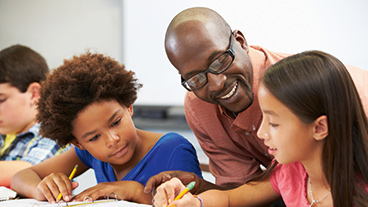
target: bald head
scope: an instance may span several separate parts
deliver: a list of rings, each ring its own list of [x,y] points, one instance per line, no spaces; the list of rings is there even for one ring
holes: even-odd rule
[[[223,18],[216,12],[208,8],[202,7],[194,7],[185,10],[176,15],[168,26],[165,38],[165,48],[169,59],[175,67],[175,59],[186,53],[202,49],[210,44],[215,44],[223,45],[224,49],[228,45],[231,32],[231,28]]]
[[[202,7],[195,7],[184,10],[175,16],[168,27],[167,31],[167,35],[168,35],[176,30],[181,25],[190,22],[194,23],[195,22],[198,24],[202,24],[202,26],[212,25],[217,31],[216,32],[224,31],[224,32],[228,33],[231,29],[230,27],[224,19],[216,12],[208,8]],[[190,26],[194,26],[196,25],[192,25]]]
[[[184,81],[190,80],[194,85],[196,80],[202,85],[197,88],[193,92],[198,98],[209,103],[220,105],[234,112],[242,112],[252,104],[254,98],[252,89],[253,79],[253,70],[251,61],[248,54],[249,50],[245,36],[238,30],[232,31],[227,22],[217,13],[211,9],[200,7],[195,7],[184,10],[175,16],[168,27],[165,39],[165,48],[168,59],[177,70]],[[213,71],[215,67],[220,67],[221,71],[220,73]],[[225,93],[230,94],[231,90],[234,96],[228,98]],[[223,65],[229,63],[229,65]]]

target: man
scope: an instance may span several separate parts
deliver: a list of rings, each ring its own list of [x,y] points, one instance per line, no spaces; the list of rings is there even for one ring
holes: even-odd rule
[[[258,46],[249,46],[243,34],[238,30],[232,31],[230,27],[222,17],[214,11],[207,8],[191,8],[181,12],[173,19],[168,28],[165,39],[165,48],[169,60],[178,71],[182,78],[182,85],[189,91],[186,95],[184,105],[187,122],[197,138],[203,150],[210,159],[209,167],[216,180],[216,186],[185,172],[165,172],[151,178],[147,183],[145,191],[149,192],[156,186],[172,177],[178,177],[185,184],[195,179],[198,183],[192,192],[196,194],[212,188],[228,189],[237,187],[256,177],[262,173],[261,165],[267,167],[273,158],[268,153],[268,149],[256,135],[262,119],[256,93],[259,81],[266,69],[289,55],[282,53],[276,53]],[[361,89],[360,94],[367,94],[362,77],[368,78],[368,72],[353,67],[353,77],[357,87]],[[367,104],[367,97],[362,97],[363,102]],[[354,77],[361,78],[357,81]]]

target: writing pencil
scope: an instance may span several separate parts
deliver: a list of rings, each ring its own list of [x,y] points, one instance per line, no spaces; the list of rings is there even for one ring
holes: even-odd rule
[[[78,165],[75,165],[75,166],[69,177],[69,180],[72,180],[75,174],[78,167]],[[62,195],[61,193],[60,193],[56,201],[57,202],[61,199]]]
[[[186,187],[174,200],[175,201],[181,199],[186,193],[194,188],[196,182],[194,181],[193,181],[189,183]]]

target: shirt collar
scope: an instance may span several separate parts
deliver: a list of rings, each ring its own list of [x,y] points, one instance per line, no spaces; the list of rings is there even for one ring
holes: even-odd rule
[[[257,130],[261,122],[261,111],[259,105],[257,94],[259,82],[264,73],[268,66],[267,59],[264,53],[259,47],[255,46],[251,46],[249,49],[249,56],[251,60],[253,69],[253,84],[254,100],[252,104],[249,108],[244,111],[240,113],[235,117],[232,112],[230,112],[221,106],[219,106],[220,112],[225,116],[229,118],[234,120],[232,124],[241,128],[246,131],[254,131],[255,127]]]
[[[18,136],[16,137],[21,137],[31,134],[34,136],[32,137],[38,136],[40,127],[40,125],[41,124],[37,123],[31,127],[28,131],[18,134]]]
[[[18,137],[22,137],[26,135],[31,134],[35,137],[36,136],[38,136],[40,127],[40,125],[41,124],[37,123],[31,127],[28,131],[21,133],[17,135],[17,139]],[[0,135],[1,138],[5,139],[5,135]]]

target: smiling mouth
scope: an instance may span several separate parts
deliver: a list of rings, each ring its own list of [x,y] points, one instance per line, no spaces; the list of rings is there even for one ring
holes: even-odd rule
[[[225,99],[229,99],[235,92],[237,88],[238,84],[237,82],[229,93],[219,98],[223,100]]]

